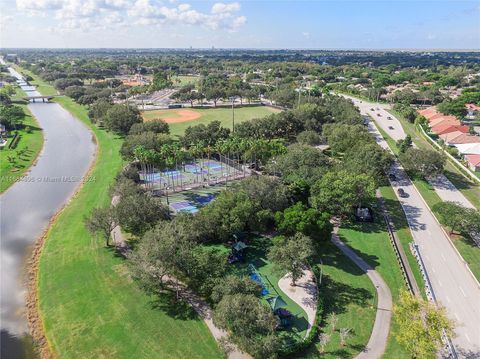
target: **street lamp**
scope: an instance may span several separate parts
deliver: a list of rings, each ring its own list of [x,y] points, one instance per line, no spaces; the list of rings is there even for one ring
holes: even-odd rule
[[[232,101],[232,133],[234,133],[235,129],[235,122],[234,111],[234,107],[235,97],[231,96],[233,97],[230,97],[231,103]]]

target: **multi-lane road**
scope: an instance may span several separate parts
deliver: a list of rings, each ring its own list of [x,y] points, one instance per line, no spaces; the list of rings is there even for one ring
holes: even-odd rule
[[[452,338],[459,357],[464,358],[480,358],[480,285],[469,270],[466,264],[455,249],[445,233],[425,202],[397,161],[392,168],[397,180],[392,181],[392,185],[403,208],[415,242],[419,247],[438,304],[445,307],[450,318],[454,320],[456,325],[456,336]],[[395,140],[405,137],[401,124],[394,116],[387,112],[384,105],[370,103],[351,98],[363,115],[369,115],[379,120],[379,124]],[[375,125],[370,122],[369,127],[382,147],[389,149],[388,145],[379,132]],[[461,193],[454,188],[451,194],[453,199],[463,202]],[[407,197],[399,197],[397,191],[401,187],[407,193]]]

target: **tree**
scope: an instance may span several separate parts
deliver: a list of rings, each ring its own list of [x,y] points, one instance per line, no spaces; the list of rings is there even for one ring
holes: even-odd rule
[[[320,348],[321,353],[324,353],[325,349],[325,347],[329,342],[331,338],[331,335],[326,333],[321,333],[319,336],[319,342]]]
[[[368,203],[374,196],[376,186],[373,178],[365,174],[355,174],[341,169],[341,171],[329,172],[313,185],[311,192],[311,205],[321,211],[326,211],[334,215],[347,216],[351,214],[352,210],[355,206],[360,207],[364,204]]]
[[[446,201],[447,202],[440,202],[434,205],[432,209],[438,217],[440,222],[445,226],[450,228],[450,234],[457,232],[469,236],[473,239],[480,234],[480,212],[473,208],[466,208],[459,203]]]
[[[107,112],[105,118],[105,126],[110,130],[118,133],[124,135],[128,133],[130,129],[133,124],[143,122],[139,111],[136,107],[128,106],[129,105],[114,104]]]
[[[269,173],[276,174],[281,174],[284,181],[290,183],[299,181],[303,181],[310,185],[323,176],[330,167],[330,159],[318,150],[307,145],[295,144],[288,147],[286,153],[275,158],[267,167]]]
[[[443,345],[442,340],[442,336],[444,329],[447,336],[453,335],[453,322],[447,316],[443,308],[437,308],[434,304],[427,302],[420,298],[412,295],[406,291],[402,291],[397,305],[394,306],[394,314],[399,327],[397,333],[396,337],[399,343],[404,346],[413,358],[420,358],[431,359],[435,358],[438,351]]]
[[[194,249],[197,245],[192,239],[187,227],[180,225],[174,220],[170,222],[165,222],[149,231],[145,233],[137,248],[133,252],[130,256],[130,263],[133,277],[136,279],[142,288],[149,292],[158,294],[165,290],[172,290],[176,291],[178,299],[179,283],[177,277],[186,275],[192,268],[192,264],[194,260]]]
[[[104,120],[106,116],[108,111],[113,105],[108,99],[100,99],[96,101],[89,107],[89,111],[88,114],[93,123],[102,123]]]
[[[407,136],[403,139],[399,139],[396,144],[398,148],[400,153],[405,153],[407,150],[408,149],[412,147],[412,140],[410,135],[405,135]]]
[[[220,302],[225,296],[230,295],[242,294],[247,295],[253,295],[259,297],[261,293],[261,286],[257,283],[250,279],[250,277],[246,276],[229,275],[225,277],[218,280],[217,283],[213,288],[211,295],[212,300],[216,303]]]
[[[125,196],[121,196],[119,201],[115,208],[116,216],[122,228],[129,232],[139,235],[144,233],[155,225],[158,221],[168,219],[169,217],[169,209],[161,203],[159,199],[150,196],[143,192],[135,193]]]
[[[25,116],[22,108],[18,106],[12,105],[0,105],[0,122],[4,125],[9,129],[16,128],[20,124],[21,124]]]
[[[405,152],[400,154],[399,158],[403,165],[406,170],[414,174],[424,177],[434,176],[442,173],[444,166],[445,162],[445,158],[438,152],[433,150],[426,149],[408,148]]]
[[[268,252],[268,258],[274,265],[277,271],[288,272],[291,278],[291,285],[295,286],[297,280],[304,276],[304,269],[307,265],[309,259],[314,253],[312,242],[310,238],[300,233],[296,233],[292,238],[282,237],[278,238]]]
[[[437,108],[439,112],[452,115],[457,117],[461,119],[463,119],[467,113],[467,111],[464,105],[465,104],[463,101],[459,100],[445,100],[437,105]]]
[[[330,323],[332,328],[332,332],[334,332],[336,331],[336,327],[338,322],[338,317],[335,312],[332,312],[330,316]]]
[[[229,337],[237,344],[239,348],[251,354],[257,358],[268,358],[273,357],[279,348],[279,341],[275,334],[275,329],[277,322],[270,308],[265,305],[256,297],[250,294],[239,294],[227,295],[216,305],[213,318],[216,325],[221,328],[233,334]]]
[[[305,235],[318,240],[328,240],[333,227],[330,221],[330,215],[327,213],[322,213],[312,208],[308,208],[300,202],[299,202],[294,205],[284,210],[283,212],[279,211],[275,214],[275,218],[278,230],[282,233],[288,235],[293,235],[297,232],[303,233]]]
[[[327,143],[330,145],[331,149],[334,154],[342,154],[352,148],[359,148],[360,145],[364,145],[370,143],[375,143],[374,139],[362,125],[334,124],[328,124],[323,126],[323,136],[327,139]]]
[[[321,143],[322,139],[320,135],[316,132],[315,131],[307,130],[308,131],[303,131],[297,135],[297,142],[301,143],[302,144],[313,146],[318,145]]]
[[[340,344],[343,348],[346,344],[346,342],[349,337],[350,337],[351,333],[351,328],[341,328],[340,331]]]
[[[437,215],[441,223],[446,226],[450,228],[450,235],[455,231],[462,229],[462,225],[465,218],[466,212],[466,208],[458,203],[454,202],[442,201],[434,205],[432,209]]]
[[[376,184],[380,185],[384,179],[386,174],[389,170],[393,161],[393,156],[377,144],[378,143],[370,143],[357,145],[351,148],[346,150],[341,167],[351,173],[355,173],[359,174],[362,173],[370,176],[374,179]]]
[[[172,81],[169,79],[168,74],[164,71],[154,72],[152,83],[150,85],[149,89],[151,92],[156,91],[158,91],[168,87],[172,85]]]
[[[116,217],[114,212],[112,208],[108,207],[106,208],[94,208],[90,216],[85,218],[84,222],[87,229],[92,235],[99,233],[104,237],[107,248],[109,245],[109,240],[112,231],[116,225]]]
[[[192,144],[201,143],[212,146],[218,141],[222,139],[226,139],[230,134],[230,130],[221,126],[221,121],[216,120],[206,124],[208,125],[201,124],[193,126],[190,126],[185,130],[184,135],[181,139],[181,142],[186,146],[191,146]]]
[[[169,126],[166,122],[161,119],[156,119],[151,121],[138,123],[134,123],[131,127],[129,133],[131,135],[139,134],[145,132],[161,133],[165,134],[169,134]]]

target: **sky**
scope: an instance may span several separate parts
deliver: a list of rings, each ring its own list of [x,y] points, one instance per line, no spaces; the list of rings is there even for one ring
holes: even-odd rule
[[[85,48],[189,48],[290,48],[329,49],[480,49],[480,1],[428,0],[325,1],[251,0],[227,2],[195,0],[0,0],[0,47]]]

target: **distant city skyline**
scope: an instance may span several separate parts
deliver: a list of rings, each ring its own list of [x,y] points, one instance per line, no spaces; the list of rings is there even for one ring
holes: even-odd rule
[[[480,50],[480,1],[310,1],[241,1],[227,2],[190,0],[189,3],[172,0],[0,0],[0,48],[24,47],[63,48],[190,48],[231,48],[306,49],[431,50]]]

